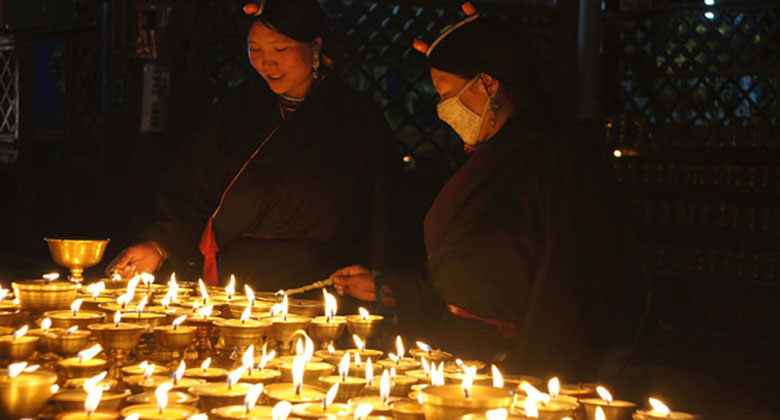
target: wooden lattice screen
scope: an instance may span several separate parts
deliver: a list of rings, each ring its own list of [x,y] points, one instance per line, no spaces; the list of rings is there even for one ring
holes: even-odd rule
[[[778,323],[777,297],[780,291],[780,179],[777,96],[780,73],[780,8],[775,4],[754,3],[729,6],[623,12],[606,13],[605,62],[610,117],[606,121],[606,142],[623,153],[615,165],[643,240],[645,260],[656,285],[656,318],[661,329],[685,340],[694,352],[713,345],[713,341],[731,346],[730,356],[742,363],[757,359],[756,337],[765,337]]]

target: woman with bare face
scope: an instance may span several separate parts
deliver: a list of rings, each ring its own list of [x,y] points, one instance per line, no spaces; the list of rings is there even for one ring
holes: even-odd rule
[[[370,99],[329,77],[334,62],[323,53],[328,28],[316,0],[268,0],[246,5],[247,25],[247,52],[250,63],[264,81],[259,88],[222,103],[214,117],[200,130],[191,152],[176,161],[159,195],[157,220],[140,234],[139,243],[124,250],[108,268],[127,276],[134,272],[154,272],[169,256],[180,264],[203,260],[203,279],[214,285],[234,273],[239,280],[261,290],[274,291],[325,278],[338,267],[357,261],[378,263],[382,259],[384,220],[383,213],[388,167],[394,164],[394,142],[385,121]]]

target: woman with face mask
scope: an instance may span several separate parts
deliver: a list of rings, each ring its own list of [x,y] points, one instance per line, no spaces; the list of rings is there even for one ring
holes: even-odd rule
[[[356,260],[379,262],[382,257],[386,185],[391,177],[389,167],[398,162],[394,139],[381,113],[370,99],[331,77],[334,64],[326,54],[328,28],[317,0],[264,0],[244,6],[248,61],[262,79],[256,88],[223,101],[209,121],[199,127],[187,150],[174,161],[168,177],[160,189],[157,220],[138,235],[139,243],[124,250],[107,269],[129,276],[139,272],[155,272],[166,259],[173,259],[177,270],[198,267],[192,274],[211,284],[225,283],[230,275],[258,290],[270,291],[291,288],[328,276],[334,269]]]
[[[415,47],[427,54],[432,82],[441,99],[437,109],[439,117],[459,135],[470,156],[445,185],[424,218],[424,239],[427,252],[427,281],[418,284],[387,269],[380,278],[363,266],[351,266],[333,273],[337,291],[371,301],[394,294],[399,320],[413,315],[410,302],[417,301],[423,308],[432,306],[426,294],[432,292],[443,304],[442,314],[432,329],[412,332],[418,339],[451,352],[458,357],[498,363],[514,372],[541,375],[562,374],[569,380],[586,379],[598,365],[598,359],[614,340],[615,317],[619,312],[628,260],[617,258],[626,247],[620,240],[622,226],[604,205],[607,197],[593,154],[579,154],[581,140],[569,137],[560,127],[545,80],[534,55],[524,51],[519,36],[500,22],[491,22],[473,14],[438,37],[430,46],[417,42]]]

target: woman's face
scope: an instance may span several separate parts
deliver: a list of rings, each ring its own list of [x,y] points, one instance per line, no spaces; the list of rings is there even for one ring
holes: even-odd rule
[[[299,42],[269,28],[260,22],[255,22],[248,33],[248,54],[250,62],[256,71],[262,76],[274,93],[287,95],[295,97],[302,97],[306,95],[313,81],[312,67],[314,51],[320,49],[322,41],[320,37],[311,43],[305,43]]]

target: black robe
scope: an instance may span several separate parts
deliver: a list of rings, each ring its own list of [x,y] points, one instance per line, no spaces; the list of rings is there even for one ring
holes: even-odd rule
[[[568,377],[592,374],[606,347],[614,342],[616,329],[623,310],[621,299],[626,285],[636,280],[627,276],[632,264],[627,238],[602,170],[596,163],[597,158],[581,154],[587,148],[550,129],[512,119],[487,143],[472,155],[445,185],[425,218],[424,231],[428,260],[428,280],[440,299],[479,317],[514,322],[519,328],[514,338],[508,340],[493,326],[477,320],[466,319],[445,311],[436,332],[434,343],[463,357],[499,361],[516,372],[539,374],[563,373]]]
[[[156,241],[177,260],[199,268],[202,260],[197,247],[207,221],[215,209],[223,192],[239,169],[263,140],[278,124],[283,123],[229,190],[222,206],[214,220],[214,230],[218,247],[219,274],[222,281],[231,274],[260,290],[273,291],[323,279],[342,266],[358,263],[375,266],[383,264],[386,196],[387,185],[397,162],[395,143],[384,119],[370,99],[330,78],[325,78],[310,94],[303,105],[283,122],[277,98],[264,86],[225,101],[211,120],[201,127],[188,151],[175,162],[161,188],[156,221],[141,233],[141,239]]]

